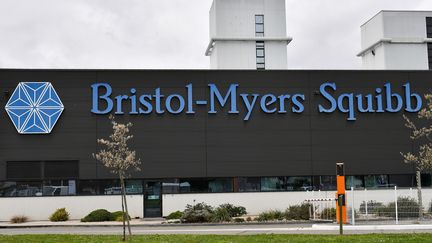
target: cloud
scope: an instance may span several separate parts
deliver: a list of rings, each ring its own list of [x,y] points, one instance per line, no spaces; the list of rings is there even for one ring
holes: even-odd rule
[[[203,55],[208,43],[208,14],[212,0],[94,0],[90,1],[78,0],[71,1],[59,0],[1,0],[0,5],[0,67],[27,68],[132,68],[155,69],[161,68],[190,69],[209,68],[209,58]],[[355,56],[360,50],[360,25],[382,9],[432,9],[432,3],[427,0],[361,0],[310,0],[306,1],[294,0],[287,0],[287,33],[295,39],[288,47],[289,68],[326,69],[352,69],[360,67],[360,58]]]

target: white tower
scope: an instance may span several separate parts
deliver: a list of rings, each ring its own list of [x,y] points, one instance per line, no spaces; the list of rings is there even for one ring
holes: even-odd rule
[[[210,40],[205,55],[210,57],[210,65],[212,69],[287,69],[287,44],[293,39],[286,36],[286,27],[285,0],[214,0],[210,10]]]
[[[432,11],[381,11],[361,26],[361,45],[362,51],[357,55],[362,57],[363,69],[417,69],[419,70],[430,69],[432,64]]]

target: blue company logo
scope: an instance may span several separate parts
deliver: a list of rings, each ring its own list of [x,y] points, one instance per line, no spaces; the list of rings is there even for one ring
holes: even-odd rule
[[[64,109],[64,107],[52,84],[48,82],[20,82],[7,103],[5,108],[18,133],[23,134],[50,134]]]

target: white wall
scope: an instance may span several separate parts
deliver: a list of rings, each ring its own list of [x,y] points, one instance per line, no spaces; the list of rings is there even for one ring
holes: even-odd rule
[[[256,215],[263,211],[273,209],[284,210],[291,205],[295,205],[303,203],[306,199],[335,198],[335,191],[314,191],[312,192],[271,192],[249,193],[218,193],[208,194],[204,193],[198,194],[168,194],[163,196],[163,215],[165,216],[172,212],[179,210],[184,210],[187,204],[194,204],[204,202],[212,206],[217,206],[224,203],[229,203],[246,207],[246,209],[249,215]],[[354,208],[359,209],[361,202],[373,200],[384,203],[394,202],[395,197],[394,190],[390,189],[382,189],[378,190],[358,190],[354,191]],[[432,200],[432,189],[423,189],[423,205],[426,210],[428,209]],[[398,189],[398,197],[403,196],[408,196],[417,200],[417,193],[416,189]],[[352,195],[350,191],[347,191],[346,199],[348,207],[352,205]]]
[[[285,42],[269,41],[268,40],[265,44],[265,54],[266,58],[265,61],[266,69],[287,69],[288,65],[287,62],[287,46]]]
[[[382,44],[377,46],[374,50],[375,55],[372,54],[372,52],[367,52],[362,58],[362,65],[364,69],[385,69],[386,67],[385,55],[384,50],[385,52],[384,44]]]
[[[362,55],[363,69],[397,69],[420,70],[424,70],[429,68],[427,45],[426,43],[417,43],[422,41],[427,37],[426,26],[426,17],[432,17],[432,12],[428,11],[382,11],[367,22],[361,26],[361,42],[362,50],[364,50],[373,44],[383,39],[391,39],[393,43],[386,42],[374,48],[375,56],[369,51]],[[399,43],[403,41],[407,43]]]
[[[405,69],[416,70],[421,69],[425,70],[429,69],[428,52],[426,43],[422,44],[394,44],[384,43],[385,53],[385,57],[386,69]]]
[[[265,37],[286,37],[286,29],[285,0],[214,0],[210,12],[210,38],[255,38],[255,14],[264,14],[264,27]],[[255,41],[216,41],[212,52],[210,56],[210,67],[213,69],[256,69],[256,62]],[[270,41],[266,41],[266,69],[287,69],[287,50],[286,43]]]
[[[70,219],[80,219],[85,216],[90,212],[96,209],[106,209],[109,211],[121,211],[121,198],[119,195],[113,196],[103,195],[105,196],[71,196],[49,197],[28,197],[0,198],[0,221],[9,221],[13,216],[22,215],[28,216],[30,220],[48,220],[48,218],[56,209],[65,207],[70,214]],[[129,212],[131,217],[143,217],[143,195],[129,195],[127,198]]]
[[[178,210],[183,211],[187,204],[192,204],[204,202],[213,206],[217,206],[224,203],[230,203],[236,205],[244,206],[250,215],[256,215],[263,211],[273,209],[284,210],[291,205],[301,204],[305,199],[330,198],[335,198],[335,191],[316,191],[312,192],[272,192],[242,193],[211,193],[189,194],[167,194],[163,195],[163,216],[167,216],[170,213]],[[93,210],[102,208],[111,211],[117,211],[121,210],[121,201],[120,196],[66,196],[62,197],[36,197],[14,198],[0,198],[0,221],[9,221],[11,217],[18,215],[23,215],[27,216],[32,220],[47,220],[49,216],[58,208],[65,207],[70,214],[70,219],[79,219],[83,217]],[[373,200],[384,203],[393,202],[395,198],[394,190],[390,189],[380,190],[358,190],[354,191],[354,207],[358,209],[362,201],[368,201]],[[127,195],[129,210],[131,217],[143,217],[143,199],[142,195]],[[425,209],[428,209],[432,200],[432,189],[423,189],[423,205]],[[416,189],[398,189],[398,196],[409,196],[416,199],[417,195]],[[351,192],[347,190],[347,205],[351,206],[353,201]]]
[[[384,34],[383,23],[383,12],[380,12],[375,16],[371,19],[361,26],[361,46],[362,50],[370,46],[382,38],[383,38]]]
[[[264,21],[265,35],[268,36],[282,37],[286,36],[285,0],[214,0],[210,13],[210,37],[255,37],[255,14],[264,14]]]
[[[255,48],[256,45],[254,41],[218,41],[215,46],[211,58],[211,66],[218,69],[256,69],[256,55]]]

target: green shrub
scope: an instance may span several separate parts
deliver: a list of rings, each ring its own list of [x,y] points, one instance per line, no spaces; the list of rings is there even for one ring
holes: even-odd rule
[[[376,200],[369,200],[371,201],[367,201],[367,205],[368,213],[373,212],[374,212],[375,209],[383,207],[383,203],[375,201]],[[360,205],[359,212],[363,214],[367,213],[366,212],[366,203],[364,200]]]
[[[116,212],[112,212],[111,215],[111,221],[116,221],[121,222],[123,221],[123,212],[121,211],[114,211]],[[131,219],[130,215],[129,218],[128,216],[129,220]],[[124,214],[125,215],[126,215],[126,211]]]
[[[398,218],[414,218],[419,217],[419,212],[420,206],[416,200],[410,197],[399,197],[397,203],[398,201]],[[392,202],[385,205],[375,208],[373,212],[379,216],[386,217],[395,217],[396,213],[395,210],[395,204],[396,203]]]
[[[334,208],[324,208],[321,213],[321,217],[324,219],[336,220],[336,209]]]
[[[181,216],[181,221],[191,223],[196,223],[209,222],[211,219],[213,212],[213,208],[210,206],[204,203],[197,203],[199,204],[191,205],[187,205],[185,210],[184,210],[182,218]]]
[[[282,211],[278,210],[268,210],[270,211],[265,211],[259,214],[256,220],[261,222],[264,221],[282,220],[284,219],[284,214]]]
[[[81,222],[96,222],[107,221],[111,221],[113,220],[112,215],[110,212],[104,209],[98,209],[89,213],[88,215],[81,219]]]
[[[303,204],[299,205],[293,205],[286,209],[285,214],[285,218],[288,220],[308,220],[310,216],[309,213],[310,204]]]
[[[53,222],[66,221],[69,219],[69,214],[66,210],[65,208],[58,208],[49,218],[49,220]]]
[[[165,218],[169,220],[176,219],[181,219],[183,215],[183,212],[179,211],[176,211],[171,213]]]
[[[253,220],[250,216],[246,218],[246,221],[249,222],[253,221]]]
[[[28,221],[28,217],[26,216],[21,215],[19,216],[13,216],[10,221],[10,222],[14,224],[17,223],[24,223]]]
[[[227,203],[226,204],[222,204],[218,207],[223,208],[225,208],[227,210],[231,217],[239,217],[247,214],[246,208],[241,206],[235,206],[231,204]]]
[[[242,223],[245,222],[245,219],[243,218],[234,218],[234,222],[238,223]]]
[[[211,216],[211,221],[214,222],[230,222],[232,219],[229,212],[226,208],[222,207],[217,207],[213,212]]]

